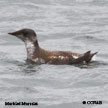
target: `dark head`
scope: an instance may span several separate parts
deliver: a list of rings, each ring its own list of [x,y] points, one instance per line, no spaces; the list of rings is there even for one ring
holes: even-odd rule
[[[32,42],[37,41],[37,37],[35,32],[31,29],[22,29],[11,33],[7,33],[9,34],[17,37],[23,41],[24,41],[24,42],[28,40]]]

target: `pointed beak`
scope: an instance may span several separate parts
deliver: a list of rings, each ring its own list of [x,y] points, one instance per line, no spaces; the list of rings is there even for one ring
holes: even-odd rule
[[[19,32],[18,31],[14,32],[8,33],[9,35],[18,36],[19,34]]]
[[[13,35],[13,33],[8,33],[9,35]]]
[[[11,32],[13,33],[7,33],[10,35],[16,36],[15,33],[16,32]]]
[[[18,31],[12,32],[8,33],[8,34],[16,37],[22,40],[24,40],[22,33],[22,31],[20,30]]]

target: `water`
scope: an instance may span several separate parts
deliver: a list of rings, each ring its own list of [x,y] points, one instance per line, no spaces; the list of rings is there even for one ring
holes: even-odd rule
[[[5,101],[17,101],[34,102],[38,102],[39,106],[37,108],[95,108],[108,108],[108,46],[108,0],[46,0],[0,0],[0,108],[5,108],[4,104]],[[28,64],[25,62],[26,58],[26,51],[23,43],[18,39],[7,34],[9,32],[17,30],[23,28],[30,28],[35,30],[38,36],[39,43],[41,47],[50,50],[70,50],[76,52],[83,53],[91,49],[93,52],[98,51],[99,53],[89,65],[90,66],[80,65],[75,66],[63,65],[49,65],[45,64],[41,65]],[[92,100],[103,101],[103,105],[83,105],[81,101],[87,101]],[[17,106],[7,106],[6,108],[17,108]],[[23,108],[23,106],[19,106],[18,108]]]

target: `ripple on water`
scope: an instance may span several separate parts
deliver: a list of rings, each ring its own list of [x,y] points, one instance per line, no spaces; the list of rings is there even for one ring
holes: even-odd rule
[[[92,43],[92,44],[94,43],[97,44],[95,43],[100,44],[98,45],[105,43],[103,44],[108,43],[108,41],[104,39],[100,39],[92,36],[88,36],[86,35],[84,36],[80,36],[73,38],[76,40],[78,40],[89,44]]]
[[[50,107],[59,108],[70,108],[74,107],[77,108],[96,107],[100,107],[100,106],[87,106],[82,105],[82,100],[105,100],[103,106],[101,105],[102,108],[108,107],[107,100],[108,102],[108,59],[107,61],[108,55],[108,41],[107,37],[108,31],[107,27],[108,17],[108,8],[106,0],[101,1],[95,0],[72,0],[67,2],[67,0],[49,0],[51,1],[45,0],[24,0],[20,2],[16,0],[0,0],[0,32],[0,101],[4,101],[2,103],[6,101],[35,101],[39,103],[39,107],[45,108],[52,108]],[[13,37],[9,37],[7,34],[8,32],[23,28],[25,27],[32,28],[37,32],[39,40],[41,41],[40,44],[44,48],[51,50],[71,50],[77,52],[85,52],[88,50],[94,51],[92,52],[98,51],[97,58],[87,65],[49,65],[45,64],[39,65],[25,63],[26,53],[24,45],[18,40]]]

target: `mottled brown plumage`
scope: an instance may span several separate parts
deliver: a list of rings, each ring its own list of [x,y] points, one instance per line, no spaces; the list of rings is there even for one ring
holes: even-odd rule
[[[76,53],[69,51],[50,51],[40,48],[40,46],[39,46],[36,34],[33,30],[29,29],[21,29],[21,30],[11,33],[7,33],[13,35],[17,37],[22,40],[25,44],[27,52],[27,59],[34,62],[41,64],[43,63],[50,64],[72,64],[87,63],[85,64],[89,63],[94,55],[98,53],[97,52],[95,53],[91,53],[91,51],[89,51],[83,54]]]

